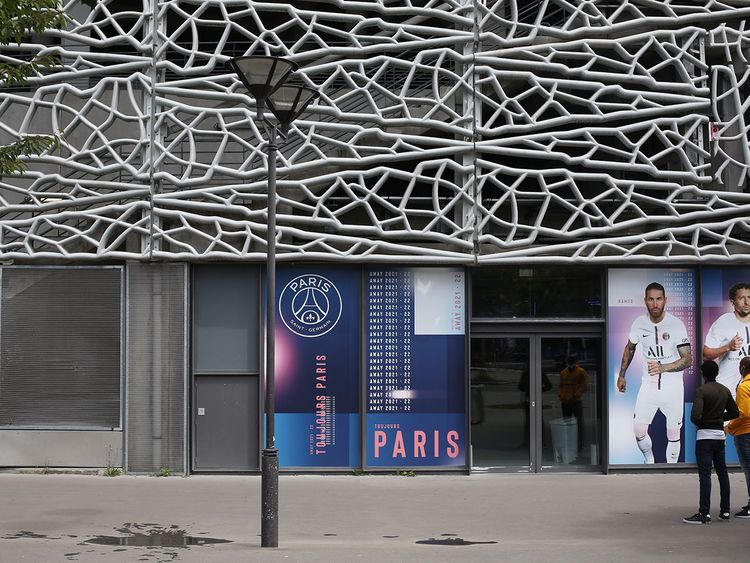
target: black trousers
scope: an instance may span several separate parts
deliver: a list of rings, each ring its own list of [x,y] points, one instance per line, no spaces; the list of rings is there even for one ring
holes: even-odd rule
[[[711,473],[712,465],[715,470],[719,481],[720,491],[720,510],[728,513],[730,504],[730,485],[725,458],[725,441],[713,439],[696,440],[696,459],[698,468],[700,492],[699,513],[706,516],[710,511],[711,483]]]

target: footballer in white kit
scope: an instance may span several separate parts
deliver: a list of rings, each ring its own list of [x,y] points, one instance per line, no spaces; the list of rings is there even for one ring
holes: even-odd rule
[[[636,348],[640,346],[644,364],[641,382],[635,405],[633,428],[637,445],[643,454],[645,463],[654,463],[651,437],[647,431],[658,409],[665,415],[667,436],[666,463],[677,463],[681,447],[680,434],[683,423],[684,403],[683,373],[692,363],[690,342],[684,322],[664,310],[667,300],[663,286],[657,283],[651,283],[646,288],[644,301],[649,314],[640,316],[633,322],[624,351],[617,383],[618,390],[623,393],[626,388],[625,374],[634,356]]]
[[[750,283],[742,282],[732,286],[729,291],[729,299],[735,311],[720,316],[711,326],[706,337],[703,350],[704,359],[718,361],[719,371],[716,381],[727,387],[735,398],[736,389],[740,380],[739,363],[742,358],[750,355]]]

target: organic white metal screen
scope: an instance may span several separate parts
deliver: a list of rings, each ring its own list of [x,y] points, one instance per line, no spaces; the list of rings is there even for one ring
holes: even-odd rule
[[[266,219],[264,141],[253,117],[252,102],[224,62],[230,57],[252,53],[288,56],[301,65],[303,81],[321,90],[321,98],[294,126],[279,158],[279,259],[442,261],[462,263],[643,260],[718,261],[747,257],[750,102],[750,5],[740,0],[412,0],[262,2],[251,0],[100,0],[93,9],[75,0],[66,3],[70,26],[2,50],[4,58],[19,59],[37,50],[62,57],[58,70],[32,80],[31,88],[0,90],[1,142],[23,133],[62,131],[63,148],[31,159],[27,174],[0,180],[0,259],[264,259]]]

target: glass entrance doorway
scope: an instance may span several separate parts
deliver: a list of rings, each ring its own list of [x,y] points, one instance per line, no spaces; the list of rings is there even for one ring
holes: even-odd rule
[[[472,466],[476,469],[522,470],[534,472],[559,470],[567,471],[598,467],[602,464],[600,447],[602,434],[601,393],[603,388],[601,336],[597,334],[565,335],[546,334],[498,335],[476,335],[471,342],[471,424]]]

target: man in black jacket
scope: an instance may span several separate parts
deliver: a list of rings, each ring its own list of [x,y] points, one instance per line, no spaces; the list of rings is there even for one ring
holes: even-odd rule
[[[716,381],[719,366],[713,361],[707,360],[700,366],[705,383],[697,389],[693,403],[690,420],[697,426],[696,447],[696,459],[698,467],[700,490],[699,512],[689,517],[684,518],[683,522],[690,524],[710,524],[711,467],[715,469],[720,484],[720,506],[719,519],[727,521],[730,517],[729,507],[730,499],[730,485],[725,458],[725,437],[724,422],[739,417],[739,411],[730,391],[724,386]]]

